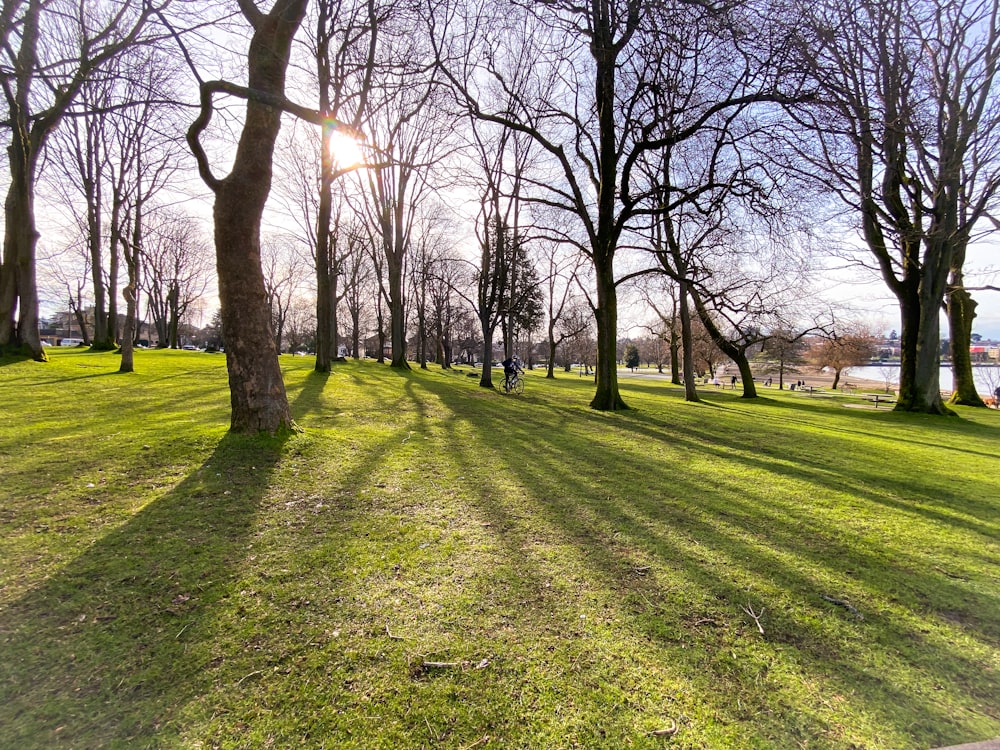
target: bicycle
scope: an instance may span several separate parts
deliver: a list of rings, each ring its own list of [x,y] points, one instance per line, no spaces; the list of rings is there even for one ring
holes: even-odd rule
[[[500,387],[501,393],[508,395],[510,394],[519,395],[523,394],[524,388],[524,377],[518,373],[516,373],[503,380]]]

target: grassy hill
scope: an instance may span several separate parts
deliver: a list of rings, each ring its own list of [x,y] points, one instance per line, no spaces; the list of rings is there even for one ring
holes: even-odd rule
[[[138,352],[134,375],[118,375],[115,354],[55,351],[49,364],[0,359],[0,747],[381,748],[924,748],[1000,736],[1000,411],[962,409],[957,420],[844,407],[861,400],[771,391],[752,403],[731,392],[707,392],[705,404],[686,404],[679,389],[653,379],[622,380],[629,413],[595,413],[586,407],[594,385],[573,373],[549,382],[533,372],[520,399],[482,390],[463,370],[399,373],[373,363],[346,363],[327,377],[311,372],[311,358],[282,358],[293,414],[302,431],[284,440],[228,436],[228,390],[223,356],[194,352]]]

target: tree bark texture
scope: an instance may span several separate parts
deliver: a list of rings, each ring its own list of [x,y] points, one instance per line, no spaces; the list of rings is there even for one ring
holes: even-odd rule
[[[0,346],[20,349],[39,362],[47,359],[42,348],[38,328],[39,313],[35,263],[35,251],[38,238],[34,212],[34,175],[39,151],[45,135],[58,121],[52,119],[50,125],[32,127],[29,118],[29,93],[37,59],[38,27],[42,4],[37,0],[32,0],[25,12],[15,74],[16,88],[14,97],[9,100],[11,115],[11,141],[9,147],[10,182],[5,205],[5,222],[3,260],[0,266]]]
[[[976,316],[977,303],[965,289],[962,269],[953,267],[947,297],[947,312],[950,332],[951,350],[951,362],[953,378],[953,389],[949,404],[983,407],[987,406],[977,391],[974,379],[970,351],[973,322]]]
[[[616,120],[616,63],[620,47],[613,38],[612,25],[607,13],[596,13],[591,48],[595,63],[595,102],[597,106],[599,166],[597,197],[596,233],[591,242],[591,250],[597,289],[597,306],[595,312],[597,335],[597,358],[595,370],[596,393],[589,405],[596,410],[611,411],[629,408],[620,395],[617,376],[617,291],[613,265],[619,233],[616,220],[616,208],[619,158],[618,149],[619,133]]]
[[[606,265],[595,263],[597,287],[597,305],[595,312],[597,335],[597,359],[595,369],[596,392],[590,404],[591,408],[604,411],[624,410],[629,408],[620,396],[617,375],[617,289],[610,260]]]
[[[681,324],[681,343],[683,354],[683,376],[685,392],[685,400],[689,402],[700,402],[696,385],[696,376],[694,366],[694,346],[689,301],[688,284],[684,277],[680,276],[677,280],[678,288],[678,305]]]
[[[246,433],[275,433],[293,426],[272,329],[260,254],[260,234],[261,218],[271,185],[274,146],[280,127],[281,111],[254,98],[252,91],[279,97],[283,96],[291,43],[302,21],[309,0],[278,0],[267,15],[254,11],[249,3],[240,4],[255,29],[248,55],[248,81],[251,94],[247,101],[245,122],[230,175],[221,180],[208,180],[215,191],[214,221],[222,331],[226,351],[231,399],[231,431]]]
[[[5,227],[3,263],[0,267],[0,345],[21,349],[35,360],[43,361],[47,359],[41,344],[38,328],[39,313],[35,263],[35,249],[39,235],[36,229],[34,211],[34,158],[28,134],[20,135],[16,130],[10,148],[11,179],[5,204]]]
[[[134,371],[134,348],[137,325],[139,262],[139,250],[142,240],[142,221],[143,201],[140,200],[136,206],[136,214],[132,231],[132,241],[130,245],[123,242],[124,256],[128,281],[123,290],[123,296],[126,302],[126,316],[122,335],[120,373],[130,373]],[[121,231],[120,224],[117,231]]]
[[[388,268],[390,319],[390,338],[392,354],[390,366],[394,368],[408,369],[405,307],[402,259],[397,262],[388,262]]]
[[[480,319],[483,338],[483,343],[482,372],[479,385],[484,388],[493,388],[492,371],[493,337],[495,330],[495,326],[490,323],[488,319],[484,321],[481,315]]]
[[[315,372],[329,373],[334,353],[332,330],[332,301],[333,293],[331,279],[330,247],[332,162],[329,152],[328,141],[324,130],[324,135],[321,154],[321,169],[319,202],[317,214],[316,253],[316,270],[317,292],[316,312],[317,316]]]
[[[757,394],[749,361],[746,355],[745,346],[739,346],[725,336],[716,324],[700,297],[692,290],[692,296],[697,312],[702,323],[711,336],[716,346],[734,362],[738,367],[743,384],[743,391],[742,398],[757,398]]]

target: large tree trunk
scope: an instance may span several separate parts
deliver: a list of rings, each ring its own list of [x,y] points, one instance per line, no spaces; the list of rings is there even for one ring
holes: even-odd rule
[[[743,381],[743,391],[742,398],[754,398],[758,396],[754,382],[751,368],[744,348],[737,345],[724,335],[718,327],[698,294],[692,291],[691,295],[701,322],[709,333],[717,347],[737,365]]]
[[[94,298],[94,325],[93,348],[107,350],[112,349],[114,343],[109,334],[107,307],[107,292],[103,277],[104,267],[103,258],[102,215],[101,208],[102,192],[100,188],[100,176],[89,173],[85,188],[87,208],[87,237],[91,268],[91,279]],[[92,161],[96,156],[91,153],[84,157]],[[92,164],[89,171],[95,171]]]
[[[547,337],[548,353],[546,375],[546,379],[554,379],[554,363],[556,355],[557,344],[555,338],[555,321],[550,317],[547,328]]]
[[[428,370],[427,363],[427,336],[424,312],[418,310],[417,317],[417,349],[416,356],[420,369]]]
[[[620,396],[617,375],[617,291],[611,263],[600,264],[595,261],[597,288],[597,306],[595,312],[597,332],[597,358],[595,370],[596,392],[590,404],[591,408],[604,411],[624,410],[629,408]]]
[[[34,159],[28,133],[19,134],[16,130],[9,147],[11,179],[5,204],[5,227],[3,263],[0,267],[0,347],[18,348],[36,360],[46,361],[38,330],[39,315],[35,263],[35,248],[39,235],[36,229],[34,211]]]
[[[697,391],[694,364],[694,354],[693,335],[688,297],[688,285],[682,276],[678,281],[678,303],[681,325],[681,341],[683,353],[683,376],[685,392],[685,400],[689,402],[700,402]]]
[[[441,363],[442,369],[448,370],[452,370],[453,352],[450,330],[447,330],[442,336],[441,340],[442,344],[441,345],[443,350]]]
[[[436,350],[440,365],[443,370],[452,370],[453,353],[451,338],[451,325],[448,319],[447,304],[443,304],[437,314],[436,329]]]
[[[953,378],[953,390],[949,403],[954,404],[982,407],[986,406],[979,394],[975,384],[970,353],[972,328],[977,304],[965,289],[962,269],[953,268],[947,296],[947,311],[950,331],[951,351],[951,362]]]
[[[20,70],[16,71],[16,93],[10,101],[11,139],[8,147],[10,179],[5,206],[3,260],[0,266],[0,348],[18,349],[38,361],[46,361],[38,330],[39,310],[35,264],[38,235],[34,212],[34,180],[37,157],[47,133],[59,120],[48,117],[49,125],[34,132],[28,117],[29,91],[36,62],[41,2],[33,0],[26,9],[21,34],[21,43],[17,58]]]
[[[611,411],[629,408],[620,396],[617,375],[617,290],[613,267],[618,235],[615,209],[618,198],[619,123],[616,118],[616,89],[617,57],[622,48],[614,38],[616,30],[608,12],[595,13],[591,50],[595,63],[595,99],[598,128],[598,149],[597,226],[591,249],[597,288],[597,306],[595,311],[598,347],[595,372],[596,392],[589,406],[598,410]]]
[[[329,373],[334,355],[332,335],[332,292],[330,253],[331,196],[331,173],[332,165],[326,138],[324,137],[321,152],[321,180],[317,218],[316,251],[316,270],[317,292],[316,312],[317,318],[315,372]]]
[[[671,383],[675,385],[681,384],[680,369],[680,354],[681,342],[677,331],[676,322],[672,320],[671,324],[669,344],[670,367],[671,375]]]
[[[333,160],[330,146],[331,124],[325,121],[321,129],[320,179],[316,234],[316,269],[317,291],[316,313],[317,317],[315,372],[330,373],[332,360],[336,355],[335,328],[333,308],[335,296],[332,289],[331,274],[330,234],[332,205],[332,182]],[[330,109],[331,70],[329,56],[330,31],[329,26],[330,3],[319,2],[316,31],[317,48],[316,53],[320,111],[327,114]]]
[[[392,355],[390,366],[394,368],[409,369],[407,354],[406,324],[402,264],[389,259],[388,266],[390,317],[390,338]]]
[[[352,324],[352,357],[357,361],[360,357],[360,308],[351,308],[350,313]]]
[[[118,253],[117,244],[112,244],[109,250],[109,283],[108,287],[111,292],[108,301],[107,314],[108,336],[109,348],[113,349],[117,345],[118,335],[118,312],[117,293],[120,271],[120,257]]]
[[[231,431],[247,433],[265,432],[274,433],[291,428],[291,418],[275,344],[260,257],[260,221],[271,186],[274,145],[280,128],[281,111],[256,100],[252,94],[247,102],[245,122],[230,174],[224,180],[209,180],[215,192],[214,220],[222,330],[225,346],[231,396]],[[273,96],[282,97],[291,43],[304,15],[308,0],[277,0],[269,14],[254,13],[251,4],[241,8],[255,28],[248,55],[248,88]],[[197,125],[204,125],[204,117],[188,135],[199,156],[203,178],[207,169],[204,153],[197,142]]]
[[[126,315],[121,344],[121,352],[122,356],[119,371],[121,373],[130,373],[134,371],[134,349],[137,325],[138,287],[138,261],[142,235],[142,202],[136,206],[136,216],[133,228],[133,240],[130,247],[126,245],[124,252],[128,282],[123,291],[123,295],[126,301]],[[120,231],[120,225],[116,232]]]
[[[121,352],[120,373],[130,373],[134,371],[134,349],[137,325],[139,253],[142,240],[142,223],[143,201],[139,200],[135,207],[136,214],[132,230],[132,242],[128,244],[121,235],[122,229],[120,222],[114,221],[112,241],[117,244],[121,241],[124,246],[124,257],[128,279],[128,283],[123,289],[123,296],[126,302],[126,314],[121,342]]]
[[[242,184],[242,180],[233,180],[236,170],[217,195],[215,210],[215,236],[221,310],[222,334],[225,345],[231,395],[231,429],[236,432],[256,433],[261,431],[273,433],[291,426],[291,418],[278,360],[261,266],[259,241],[260,213],[247,208],[251,199],[248,193],[260,191]],[[262,142],[259,149],[267,151],[267,142]],[[263,201],[258,195],[259,207],[263,208]],[[265,179],[258,172],[257,179]]]
[[[180,292],[177,280],[171,280],[168,296],[168,322],[167,326],[168,336],[168,344],[170,349],[179,349],[181,345],[179,341],[179,296]],[[259,247],[258,249],[258,258],[259,256]]]
[[[122,249],[123,245],[122,240],[122,200],[119,191],[114,189],[109,236],[109,287],[111,291],[108,302],[109,340],[109,348],[113,348],[115,344],[124,345],[124,333],[119,331],[118,317],[117,294]],[[137,287],[138,279],[135,274],[130,272],[128,259],[126,258],[126,273],[129,277],[127,284],[132,286],[133,294],[137,294]],[[141,199],[135,209],[137,213],[142,212]],[[133,322],[132,331],[134,336],[135,327]]]
[[[899,390],[895,410],[944,415],[953,413],[944,403],[940,393],[940,327],[939,318],[946,280],[946,270],[935,270],[933,260],[925,255],[925,263],[917,279],[907,279],[899,296],[901,316],[900,345],[901,349]]]
[[[134,373],[134,344],[136,300],[136,287],[131,265],[129,271],[129,282],[122,291],[126,301],[126,316],[122,335],[121,350],[121,359],[119,373]]]
[[[482,366],[483,368],[479,384],[482,388],[493,388],[492,373],[493,338],[495,331],[495,326],[492,326],[481,318],[481,330],[483,337],[483,349]]]
[[[741,398],[756,398],[758,397],[752,371],[749,360],[746,355],[745,351],[740,350],[737,356],[733,358],[739,370],[743,386],[743,392]]]

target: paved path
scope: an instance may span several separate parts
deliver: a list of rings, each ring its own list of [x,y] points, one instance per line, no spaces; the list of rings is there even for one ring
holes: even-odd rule
[[[935,750],[1000,750],[1000,738],[997,739],[989,740],[983,742],[946,747],[947,748],[938,748]]]

